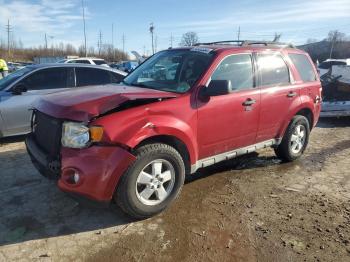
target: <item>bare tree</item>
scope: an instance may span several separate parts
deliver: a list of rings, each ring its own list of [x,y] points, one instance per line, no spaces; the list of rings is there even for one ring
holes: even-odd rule
[[[339,43],[344,41],[345,39],[345,34],[340,32],[337,30],[332,30],[334,31],[330,31],[328,34],[327,40],[331,43],[330,45],[330,49],[329,58],[332,58],[333,53],[335,46]]]
[[[182,35],[182,39],[180,45],[181,46],[192,46],[198,43],[199,41],[199,40],[198,36],[196,32],[188,32]]]

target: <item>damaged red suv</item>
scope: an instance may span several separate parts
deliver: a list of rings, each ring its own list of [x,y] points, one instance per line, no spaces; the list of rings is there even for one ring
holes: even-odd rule
[[[312,61],[306,53],[295,48],[275,43],[243,41],[239,42],[229,41],[203,44],[193,47],[170,49],[156,53],[125,78],[122,84],[89,87],[48,95],[38,102],[33,113],[32,132],[26,139],[27,149],[35,166],[44,176],[57,179],[59,188],[83,201],[87,200],[108,205],[113,200],[128,214],[137,218],[146,218],[161,212],[177,197],[184,183],[185,175],[195,173],[198,169],[266,147],[272,147],[278,157],[286,161],[293,161],[302,155],[308,143],[310,131],[318,120],[320,109],[321,86]]]

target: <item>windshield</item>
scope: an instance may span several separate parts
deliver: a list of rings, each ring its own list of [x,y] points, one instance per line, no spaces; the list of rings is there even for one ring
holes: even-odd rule
[[[33,70],[33,68],[29,67],[25,67],[23,68],[18,70],[10,74],[4,78],[0,79],[0,90],[4,90],[6,88],[11,84],[13,83],[22,76],[29,72]]]
[[[154,89],[179,93],[183,93],[189,90],[207,68],[213,55],[212,53],[202,52],[193,50],[168,50],[157,53],[138,67],[128,76],[124,80],[125,84],[130,85]]]

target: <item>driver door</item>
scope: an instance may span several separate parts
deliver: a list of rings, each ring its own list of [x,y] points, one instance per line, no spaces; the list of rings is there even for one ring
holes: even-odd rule
[[[0,111],[5,124],[4,134],[15,135],[29,133],[30,131],[31,110],[34,106],[37,99],[44,95],[64,90],[74,86],[74,72],[73,68],[58,68],[53,68],[43,69],[36,71],[16,84],[17,88],[19,86],[27,90],[18,95],[9,93],[9,96],[0,103]]]

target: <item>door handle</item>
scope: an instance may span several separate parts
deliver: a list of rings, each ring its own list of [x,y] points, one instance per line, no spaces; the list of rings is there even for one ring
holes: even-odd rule
[[[292,91],[290,91],[287,95],[288,98],[291,98],[297,96],[297,93]]]
[[[256,103],[256,100],[249,98],[244,102],[241,104],[244,106],[250,106]]]

